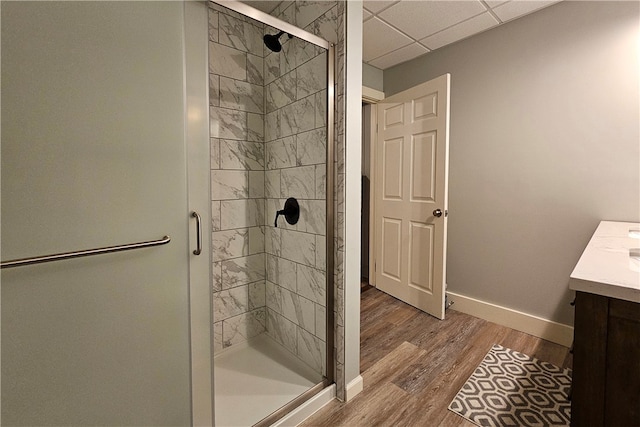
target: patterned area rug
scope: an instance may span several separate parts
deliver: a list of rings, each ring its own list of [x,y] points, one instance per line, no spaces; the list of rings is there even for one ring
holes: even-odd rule
[[[570,402],[567,398],[571,383],[571,371],[531,357],[495,344],[472,375],[463,386],[449,406],[450,410],[479,426],[568,426],[570,422]]]

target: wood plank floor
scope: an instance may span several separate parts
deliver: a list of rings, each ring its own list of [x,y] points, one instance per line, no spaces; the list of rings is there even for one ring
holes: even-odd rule
[[[440,321],[370,286],[364,286],[361,295],[361,369],[365,389],[348,403],[333,401],[304,422],[303,426],[471,426],[474,425],[447,409],[450,402],[493,345],[498,344],[562,367],[571,367],[571,356],[567,348],[506,327],[451,310],[447,310],[445,321]]]

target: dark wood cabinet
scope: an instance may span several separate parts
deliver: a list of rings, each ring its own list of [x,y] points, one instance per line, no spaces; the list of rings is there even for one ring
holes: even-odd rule
[[[628,301],[606,297],[585,292],[576,292],[574,332],[573,381],[572,389],[571,425],[575,427],[586,426],[640,426],[640,304]]]

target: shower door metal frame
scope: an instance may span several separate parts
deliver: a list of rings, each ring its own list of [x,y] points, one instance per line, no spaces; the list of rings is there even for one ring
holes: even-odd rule
[[[335,45],[324,39],[286,22],[236,0],[211,0],[211,2],[236,12],[299,38],[327,50],[327,101],[326,186],[325,190],[326,206],[326,287],[326,377],[319,383],[254,425],[257,426],[269,426],[311,398],[322,390],[335,382],[335,361],[333,357],[335,342],[334,283],[334,234],[335,219],[334,212],[335,204],[334,200],[335,170],[335,100],[336,52]]]

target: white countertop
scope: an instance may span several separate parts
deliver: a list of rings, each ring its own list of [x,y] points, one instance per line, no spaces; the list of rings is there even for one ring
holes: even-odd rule
[[[573,271],[570,277],[569,285],[570,289],[640,303],[640,223],[601,221]]]

